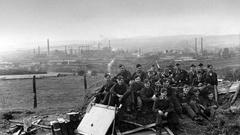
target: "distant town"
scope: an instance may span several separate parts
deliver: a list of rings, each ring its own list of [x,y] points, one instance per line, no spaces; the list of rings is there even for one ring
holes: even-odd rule
[[[151,64],[159,64],[159,66],[164,66],[172,62],[185,62],[208,61],[220,59],[224,60],[233,59],[238,59],[240,52],[240,45],[233,47],[218,47],[214,49],[209,49],[208,46],[205,46],[205,42],[203,37],[196,37],[194,38],[190,38],[191,42],[180,42],[179,45],[181,47],[175,47],[178,49],[156,49],[152,51],[145,51],[151,49],[146,49],[147,42],[145,48],[137,47],[133,49],[129,50],[124,48],[120,49],[113,48],[112,45],[114,45],[111,40],[107,40],[103,42],[84,43],[60,45],[58,46],[51,46],[51,39],[46,39],[45,46],[46,47],[40,46],[31,50],[22,51],[22,52],[11,57],[2,57],[0,64],[0,74],[3,75],[31,74],[43,74],[51,72],[67,73],[71,73],[81,75],[87,72],[94,74],[99,73],[111,72],[113,73],[117,72],[117,65],[120,63],[124,64],[128,67],[130,71],[134,70],[133,68],[136,63],[142,63],[145,68],[149,68]]]

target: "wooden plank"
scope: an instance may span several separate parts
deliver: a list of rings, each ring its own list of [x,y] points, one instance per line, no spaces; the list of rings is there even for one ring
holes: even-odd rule
[[[141,127],[144,126],[138,123],[133,122],[125,120],[120,120],[123,122],[134,125]],[[157,131],[153,128],[148,128],[151,130],[155,132]]]
[[[37,124],[32,124],[35,126],[40,127],[46,129],[52,129],[50,128],[52,127],[43,125]],[[23,125],[23,122],[14,120],[9,120],[9,122],[14,123],[20,124]]]
[[[231,105],[234,104],[234,103],[236,100],[238,96],[240,89],[240,85],[239,82],[237,86],[235,86],[236,91],[231,101]]]
[[[172,131],[167,127],[164,127],[164,128],[168,133],[170,135],[174,135]]]
[[[119,129],[118,127],[114,128],[116,129],[116,134],[118,135],[122,135],[122,134]]]
[[[156,126],[156,125],[154,122],[153,124],[149,124],[144,126],[138,127],[140,128],[135,128],[135,129],[123,132],[122,135],[126,135],[140,131],[146,129]]]
[[[129,134],[130,135],[156,135],[156,133],[152,131],[140,131],[140,132]]]

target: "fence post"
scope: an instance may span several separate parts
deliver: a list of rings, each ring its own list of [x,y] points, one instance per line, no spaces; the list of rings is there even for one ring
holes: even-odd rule
[[[36,87],[36,76],[34,74],[33,79],[33,87],[34,99],[34,103],[33,108],[37,108],[37,100]]]
[[[87,84],[86,73],[84,75],[84,89],[87,89]]]

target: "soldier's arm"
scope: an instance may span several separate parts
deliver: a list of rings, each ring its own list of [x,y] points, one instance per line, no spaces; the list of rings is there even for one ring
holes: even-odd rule
[[[169,106],[168,107],[165,111],[166,112],[173,112],[174,111],[174,107],[173,103],[169,102]]]

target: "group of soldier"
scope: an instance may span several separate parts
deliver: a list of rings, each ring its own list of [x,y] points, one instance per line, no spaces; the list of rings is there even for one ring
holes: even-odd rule
[[[159,134],[163,125],[162,121],[167,121],[168,127],[173,131],[182,131],[179,120],[183,118],[183,114],[185,114],[191,118],[194,122],[201,123],[205,119],[210,120],[214,118],[215,111],[218,107],[217,99],[215,91],[217,84],[218,86],[217,75],[213,70],[213,66],[208,64],[206,68],[202,63],[196,65],[192,64],[189,71],[182,69],[180,64],[176,62],[175,66],[169,66],[162,69],[158,68],[153,64],[150,69],[145,72],[140,64],[136,64],[136,70],[132,75],[121,63],[119,66],[120,72],[112,78],[110,74],[105,74],[106,83],[101,88],[96,95],[95,103],[99,103],[112,106],[118,106],[122,104],[127,112],[131,113],[135,112],[145,114],[154,112],[156,115],[157,130]]]

